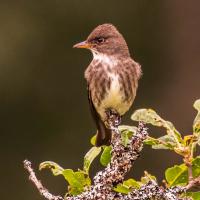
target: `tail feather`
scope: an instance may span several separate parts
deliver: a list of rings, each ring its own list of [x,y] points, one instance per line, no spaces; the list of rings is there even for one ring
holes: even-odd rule
[[[95,107],[92,101],[91,94],[89,89],[89,85],[88,88],[88,97],[91,113],[95,122],[98,131],[97,132],[96,142],[96,146],[109,145],[110,145],[111,141],[112,133],[110,129],[106,127],[104,123],[101,119],[101,118],[97,112]]]
[[[98,128],[96,140],[96,144],[97,148],[98,146],[107,145],[107,146],[111,144],[112,131],[108,128],[107,128],[103,122],[99,119],[97,122],[97,128]]]

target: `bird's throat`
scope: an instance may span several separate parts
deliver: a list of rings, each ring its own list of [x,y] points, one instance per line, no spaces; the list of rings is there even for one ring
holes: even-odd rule
[[[113,67],[117,65],[118,63],[118,58],[116,56],[108,55],[101,53],[93,52],[93,60],[97,63],[102,63],[102,66],[106,66]]]

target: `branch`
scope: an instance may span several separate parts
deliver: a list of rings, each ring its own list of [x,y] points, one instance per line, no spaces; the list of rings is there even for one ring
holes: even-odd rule
[[[111,125],[112,133],[113,136],[111,144],[112,146],[112,150],[111,155],[112,153],[111,161],[105,169],[97,173],[97,174],[94,178],[94,185],[89,188],[89,190],[75,197],[68,197],[65,199],[70,200],[81,200],[85,199],[90,200],[103,199],[101,200],[107,199],[105,200],[112,199],[117,199],[118,193],[117,193],[113,191],[113,187],[120,183],[124,180],[124,177],[128,171],[129,171],[132,166],[133,162],[137,159],[141,151],[143,146],[143,142],[146,138],[147,137],[147,133],[146,128],[145,128],[143,123],[139,123],[139,125],[136,133],[132,138],[130,144],[125,147],[122,143],[120,131],[116,127]]]
[[[185,189],[186,191],[195,187],[199,187],[200,185],[200,177],[196,177],[198,178],[195,178],[191,180],[189,180],[189,182],[187,186],[185,186]]]
[[[56,196],[50,193],[42,184],[37,178],[34,171],[31,166],[31,162],[27,160],[24,160],[24,167],[29,173],[29,178],[31,182],[35,185],[39,192],[42,196],[49,200],[62,200],[64,199],[60,196]]]
[[[158,200],[184,200],[188,199],[187,197],[183,198],[179,198],[179,195],[185,192],[197,184],[200,184],[200,178],[197,178],[190,181],[188,185],[184,187],[180,187],[164,188],[158,185],[156,181],[150,181],[139,189],[133,189],[130,193],[126,195],[113,191],[113,187],[115,187],[118,183],[122,183],[126,174],[131,168],[134,163],[134,161],[138,158],[143,147],[143,141],[148,137],[147,130],[144,123],[140,122],[137,129],[136,133],[132,137],[129,144],[125,147],[122,143],[121,134],[119,130],[115,126],[111,124],[112,135],[113,135],[111,143],[112,147],[111,157],[111,161],[105,169],[97,173],[93,180],[93,185],[86,189],[82,194],[75,196],[69,196],[69,195],[64,198],[59,196],[55,196],[48,192],[48,191],[41,183],[36,177],[34,172],[29,161],[25,160],[24,165],[25,169],[30,173],[30,179],[35,185],[42,196],[49,200],[113,200],[147,200],[151,199]]]

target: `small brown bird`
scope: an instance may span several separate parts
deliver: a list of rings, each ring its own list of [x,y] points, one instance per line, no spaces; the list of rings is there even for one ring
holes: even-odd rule
[[[109,113],[113,113],[119,116],[120,120],[122,115],[129,110],[135,98],[138,85],[138,81],[141,76],[141,66],[131,58],[127,44],[123,37],[116,28],[116,27],[111,24],[103,24],[96,27],[91,33],[85,41],[74,45],[75,48],[85,48],[90,50],[93,54],[93,60],[87,68],[85,72],[85,77],[87,81],[88,87],[88,97],[91,110],[94,119],[98,130],[97,135],[96,142],[96,146],[106,145],[110,145],[112,135],[110,128],[106,124],[107,119],[108,121]]]

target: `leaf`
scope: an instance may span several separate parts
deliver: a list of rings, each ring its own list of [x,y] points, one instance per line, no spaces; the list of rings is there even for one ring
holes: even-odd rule
[[[118,127],[120,128],[119,129],[121,133],[122,140],[122,144],[126,147],[128,145],[133,134],[135,134],[137,130],[137,127],[133,126],[122,125]]]
[[[165,172],[165,177],[169,185],[169,186],[173,186],[178,185],[185,186],[187,184],[188,180],[188,170],[186,166],[184,165],[186,164],[181,164],[183,165],[175,165],[174,167],[168,168]]]
[[[176,165],[173,167],[169,168],[165,171],[165,175],[166,179],[170,186],[180,185],[183,186],[187,184],[188,182],[188,169],[186,165],[184,164],[180,164],[182,165]],[[196,157],[192,162],[192,170],[193,176],[194,178],[200,176],[200,157]]]
[[[155,149],[168,149],[173,150],[174,148],[175,146],[176,148],[176,143],[174,137],[171,135],[167,135],[163,136],[159,138],[156,139],[158,140],[159,144],[152,145],[152,148]]]
[[[147,145],[151,145],[151,146],[160,144],[159,140],[158,140],[155,138],[148,136],[146,140],[143,142]]]
[[[122,131],[121,135],[122,139],[122,143],[126,148],[129,143],[130,143],[129,134],[131,132],[127,131]]]
[[[110,162],[111,158],[111,153],[112,147],[110,146],[105,146],[102,155],[101,153],[100,162],[103,166],[107,166]]]
[[[74,172],[75,176],[83,186],[90,186],[91,185],[91,181],[88,175],[88,173],[87,175],[84,171],[80,170],[76,172]]]
[[[70,186],[81,188],[82,186],[81,181],[80,183],[79,178],[76,177],[75,172],[71,169],[66,169],[63,171],[63,175],[68,182]],[[79,176],[80,178],[80,175]]]
[[[181,134],[177,131],[172,123],[161,118],[154,110],[150,109],[141,109],[137,110],[132,114],[131,119],[135,121],[142,121],[146,123],[151,124],[154,126],[162,127],[166,128],[167,132],[168,135],[172,135],[173,136],[175,140],[177,145],[180,146],[180,143],[183,143],[183,141],[181,137]]]
[[[194,108],[199,112],[200,112],[200,99],[199,99],[195,101],[193,105]]]
[[[118,184],[117,186],[113,188],[114,191],[120,193],[127,194],[132,191],[126,186],[122,184]]]
[[[83,170],[87,173],[89,173],[89,169],[91,164],[96,157],[98,156],[101,151],[101,147],[92,147],[86,154],[84,158],[84,163]]]
[[[150,174],[146,171],[145,170],[144,175],[145,176],[141,177],[141,182],[142,184],[146,184],[150,181],[154,181],[155,182],[156,181],[157,183],[156,177]]]
[[[194,135],[187,135],[185,136],[184,137],[184,142],[185,146],[189,146],[193,143],[195,138],[194,139]]]
[[[39,167],[40,170],[48,168],[52,170],[53,175],[57,176],[58,175],[63,175],[65,179],[69,184],[69,190],[68,192],[73,195],[75,195],[79,194],[84,191],[84,187],[89,186],[91,185],[91,181],[88,175],[88,174],[83,171],[80,170],[80,171],[75,172],[71,169],[64,169],[57,164],[57,163],[50,161],[44,161],[46,162],[42,162]]]
[[[121,130],[122,143],[126,148],[127,146],[130,142],[131,137],[133,134],[133,133],[127,130],[123,130],[122,132]]]
[[[199,200],[200,198],[200,192],[187,192],[186,195],[188,197],[192,197],[193,200]]]
[[[94,146],[95,146],[96,140],[96,134],[90,139],[90,143]]]
[[[139,189],[141,185],[141,183],[137,181],[136,180],[131,178],[132,179],[129,179],[123,182],[123,184],[130,188],[134,188]]]
[[[121,193],[127,194],[132,191],[130,190],[133,188],[139,189],[141,185],[140,183],[133,179],[129,179],[125,181],[124,182],[119,184],[114,188],[113,187],[114,191]]]
[[[196,157],[192,162],[192,167],[193,177],[197,177],[200,176],[200,157]]]
[[[197,111],[197,114],[194,120],[193,125],[193,132],[194,134],[197,138],[199,142],[198,142],[200,145],[200,99],[196,100],[193,106]]]
[[[118,127],[120,131],[128,131],[132,133],[133,134],[135,134],[137,130],[137,128],[138,127],[125,125],[121,125]]]
[[[61,175],[63,174],[64,169],[56,163],[51,161],[46,161],[41,163],[40,162],[39,169],[39,170],[46,169],[50,169],[52,172],[54,176]]]
[[[151,137],[148,136],[146,140],[144,142],[145,144],[150,145],[151,145],[153,149],[168,149],[173,150],[174,148],[175,146],[176,148],[176,143],[173,136],[169,135],[165,135],[159,138],[155,138]]]
[[[84,187],[89,186],[91,185],[91,181],[87,174],[83,171],[79,171],[75,172],[73,170],[69,169],[65,169],[63,172],[63,175],[69,184],[68,193],[72,195],[77,195],[83,192],[84,191]]]
[[[153,110],[151,109],[138,109],[140,110],[136,110],[131,117],[132,120],[137,121],[143,121],[143,122],[151,124],[155,126],[163,126],[163,122],[161,117]]]

